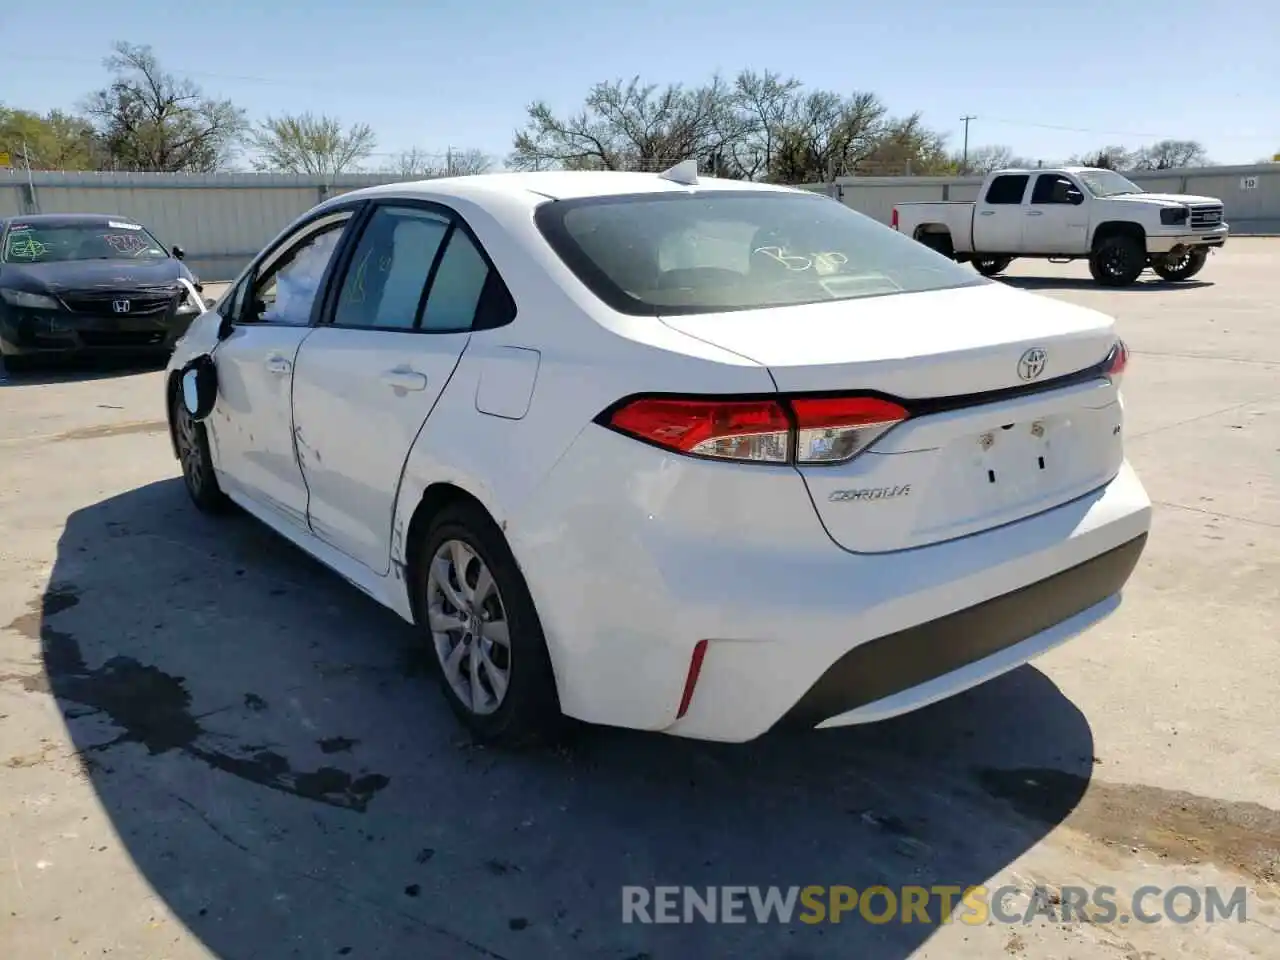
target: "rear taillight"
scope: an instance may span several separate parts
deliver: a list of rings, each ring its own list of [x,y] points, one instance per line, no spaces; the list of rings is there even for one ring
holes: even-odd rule
[[[896,230],[899,228],[899,214],[898,210],[895,206],[892,210],[891,219],[891,227]]]
[[[818,465],[845,462],[861,452],[892,427],[909,416],[900,404],[874,397],[854,396],[850,397],[796,397],[759,400],[661,397],[639,398],[625,403],[600,419],[607,427],[675,452],[721,460]]]
[[[1126,369],[1129,355],[1125,343],[1121,340],[1117,340],[1104,364],[1105,374],[1114,382],[1119,383]]]
[[[833,463],[847,461],[865,449],[886,431],[907,418],[908,414],[904,407],[890,401],[869,397],[848,397],[844,398],[794,398],[790,400],[797,427],[796,459],[798,463]]]
[[[648,398],[631,401],[613,412],[609,419],[609,425],[620,431],[665,448],[682,453],[734,460],[755,460],[781,463],[787,461],[791,423],[781,405],[774,400],[727,400]]]

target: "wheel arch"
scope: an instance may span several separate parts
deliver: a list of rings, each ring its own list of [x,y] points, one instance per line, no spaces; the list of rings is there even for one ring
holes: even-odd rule
[[[926,222],[918,225],[913,232],[913,238],[919,241],[922,236],[927,235],[942,235],[951,236],[951,229],[947,224],[936,222]]]
[[[1091,245],[1091,249],[1096,250],[1099,245],[1108,238],[1119,236],[1127,236],[1137,240],[1146,250],[1146,233],[1142,225],[1132,221],[1104,221],[1095,228]]]
[[[171,450],[175,459],[180,457],[177,444],[173,414],[174,402],[178,393],[180,381],[179,371],[173,370],[167,373],[164,396],[165,400],[165,414]]]
[[[392,568],[401,567],[404,572],[403,582],[407,591],[410,610],[414,603],[413,585],[419,559],[415,551],[423,541],[431,520],[442,510],[455,503],[471,503],[484,512],[505,536],[505,520],[488,491],[481,485],[456,476],[435,479],[428,483],[416,482],[406,473],[401,482],[393,524],[390,561]]]

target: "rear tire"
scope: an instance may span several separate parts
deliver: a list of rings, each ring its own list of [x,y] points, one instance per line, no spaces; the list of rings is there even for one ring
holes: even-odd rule
[[[220,487],[214,470],[206,431],[203,424],[193,419],[182,402],[179,390],[175,389],[171,392],[170,405],[170,424],[182,469],[184,484],[191,500],[200,511],[209,514],[219,514],[225,512],[231,502]]]
[[[453,713],[478,741],[511,747],[555,740],[567,729],[541,624],[525,580],[499,528],[480,506],[465,501],[446,506],[432,519],[414,554],[412,591],[415,619],[431,652],[442,690]]]
[[[1176,258],[1165,256],[1153,259],[1152,266],[1153,270],[1163,279],[1170,282],[1179,282],[1188,280],[1198,274],[1207,261],[1208,253],[1207,249],[1195,249],[1188,251],[1181,256]]]
[[[984,276],[989,277],[995,276],[1003,272],[1012,263],[1014,258],[1010,257],[1003,257],[1001,258],[979,258],[972,261],[976,270]]]
[[[1110,287],[1121,287],[1134,284],[1145,268],[1147,258],[1143,244],[1136,238],[1127,234],[1116,234],[1102,239],[1096,246],[1089,259],[1090,273],[1100,285]]]

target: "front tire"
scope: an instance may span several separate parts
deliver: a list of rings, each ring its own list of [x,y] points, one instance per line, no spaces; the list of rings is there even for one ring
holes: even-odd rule
[[[1121,287],[1134,284],[1145,268],[1147,259],[1144,245],[1136,238],[1126,233],[1107,237],[1098,243],[1089,259],[1090,273],[1100,285],[1110,287]]]
[[[1003,257],[1001,258],[979,258],[972,261],[975,269],[985,277],[992,277],[1004,272],[1013,261],[1012,257]]]
[[[1153,260],[1152,265],[1153,270],[1163,279],[1170,282],[1179,282],[1188,280],[1198,274],[1207,261],[1208,253],[1207,249],[1195,249],[1187,251],[1179,257],[1162,256]]]
[[[513,746],[554,739],[565,729],[553,671],[540,622],[526,583],[500,529],[481,507],[466,502],[448,505],[433,519],[414,555],[414,615],[434,656],[440,683],[452,711],[478,741]]]
[[[174,389],[170,401],[170,419],[175,445],[182,468],[184,484],[193,503],[201,511],[210,514],[217,514],[225,511],[230,502],[220,487],[214,470],[205,426],[193,418],[182,402],[179,390]]]

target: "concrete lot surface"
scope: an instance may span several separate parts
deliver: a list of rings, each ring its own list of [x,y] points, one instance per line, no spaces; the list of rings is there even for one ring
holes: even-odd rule
[[[1280,934],[1280,334],[1280,240],[1234,240],[1193,283],[1100,291],[1081,265],[1015,264],[1010,284],[1113,312],[1134,353],[1126,384],[1128,451],[1157,505],[1153,535],[1119,614],[1036,663],[945,704],[881,725],[719,746],[598,728],[555,750],[507,754],[470,746],[448,713],[405,624],[246,517],[209,520],[189,507],[164,432],[158,371],[39,375],[0,383],[0,957],[9,958],[446,958],[685,960],[692,958],[1030,958],[1131,960],[1276,957]],[[1121,915],[1082,923],[872,924],[854,914],[839,924],[623,925],[620,887],[627,885],[1015,885],[1007,910],[1022,914],[1036,885],[1047,887],[1051,914],[1064,886],[1114,886]],[[1245,921],[1124,923],[1137,888],[1249,888]]]

